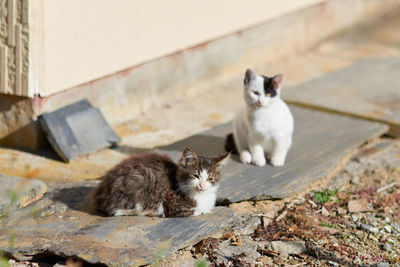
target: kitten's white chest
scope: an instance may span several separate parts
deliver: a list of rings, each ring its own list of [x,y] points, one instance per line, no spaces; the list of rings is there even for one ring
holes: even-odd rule
[[[197,205],[194,210],[194,216],[197,216],[203,213],[210,213],[214,207],[215,206],[216,198],[217,187],[213,187],[206,191],[197,193],[193,196],[197,204]]]
[[[292,132],[293,124],[293,119],[291,114],[287,106],[284,102],[277,98],[268,108],[261,108],[253,111],[250,115],[248,119],[252,129],[255,133],[259,133],[265,137],[274,136],[279,133],[286,132]]]

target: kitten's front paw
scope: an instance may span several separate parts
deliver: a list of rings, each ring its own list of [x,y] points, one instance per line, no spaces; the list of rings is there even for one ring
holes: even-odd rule
[[[195,211],[193,214],[193,216],[198,216],[202,214],[203,213],[199,211]]]
[[[266,165],[266,161],[265,157],[254,157],[252,163],[257,166],[262,166]]]
[[[242,163],[247,164],[251,163],[252,159],[252,158],[251,154],[247,151],[242,151],[240,154],[240,159]]]
[[[271,158],[271,165],[273,166],[280,167],[278,166],[283,166],[285,161],[285,157],[283,156],[275,156]]]

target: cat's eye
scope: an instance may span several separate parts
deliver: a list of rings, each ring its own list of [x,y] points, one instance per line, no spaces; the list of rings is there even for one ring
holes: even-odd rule
[[[253,91],[254,94],[258,96],[259,94],[259,92],[255,91]]]
[[[215,181],[213,180],[215,179],[211,177],[206,180],[212,182]]]

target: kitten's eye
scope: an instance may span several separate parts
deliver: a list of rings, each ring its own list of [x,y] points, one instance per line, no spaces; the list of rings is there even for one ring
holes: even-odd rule
[[[258,96],[259,94],[259,92],[255,91],[253,91],[254,94]]]
[[[199,179],[199,175],[198,174],[194,174],[193,177]]]
[[[213,182],[214,180],[214,178],[208,178],[207,181]]]

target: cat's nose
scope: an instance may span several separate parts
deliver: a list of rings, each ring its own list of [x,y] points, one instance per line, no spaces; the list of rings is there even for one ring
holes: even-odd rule
[[[199,186],[202,190],[205,186],[205,183],[206,182],[202,181],[199,183]]]
[[[258,100],[257,103],[257,105],[261,106],[262,105],[262,101],[260,100]]]

